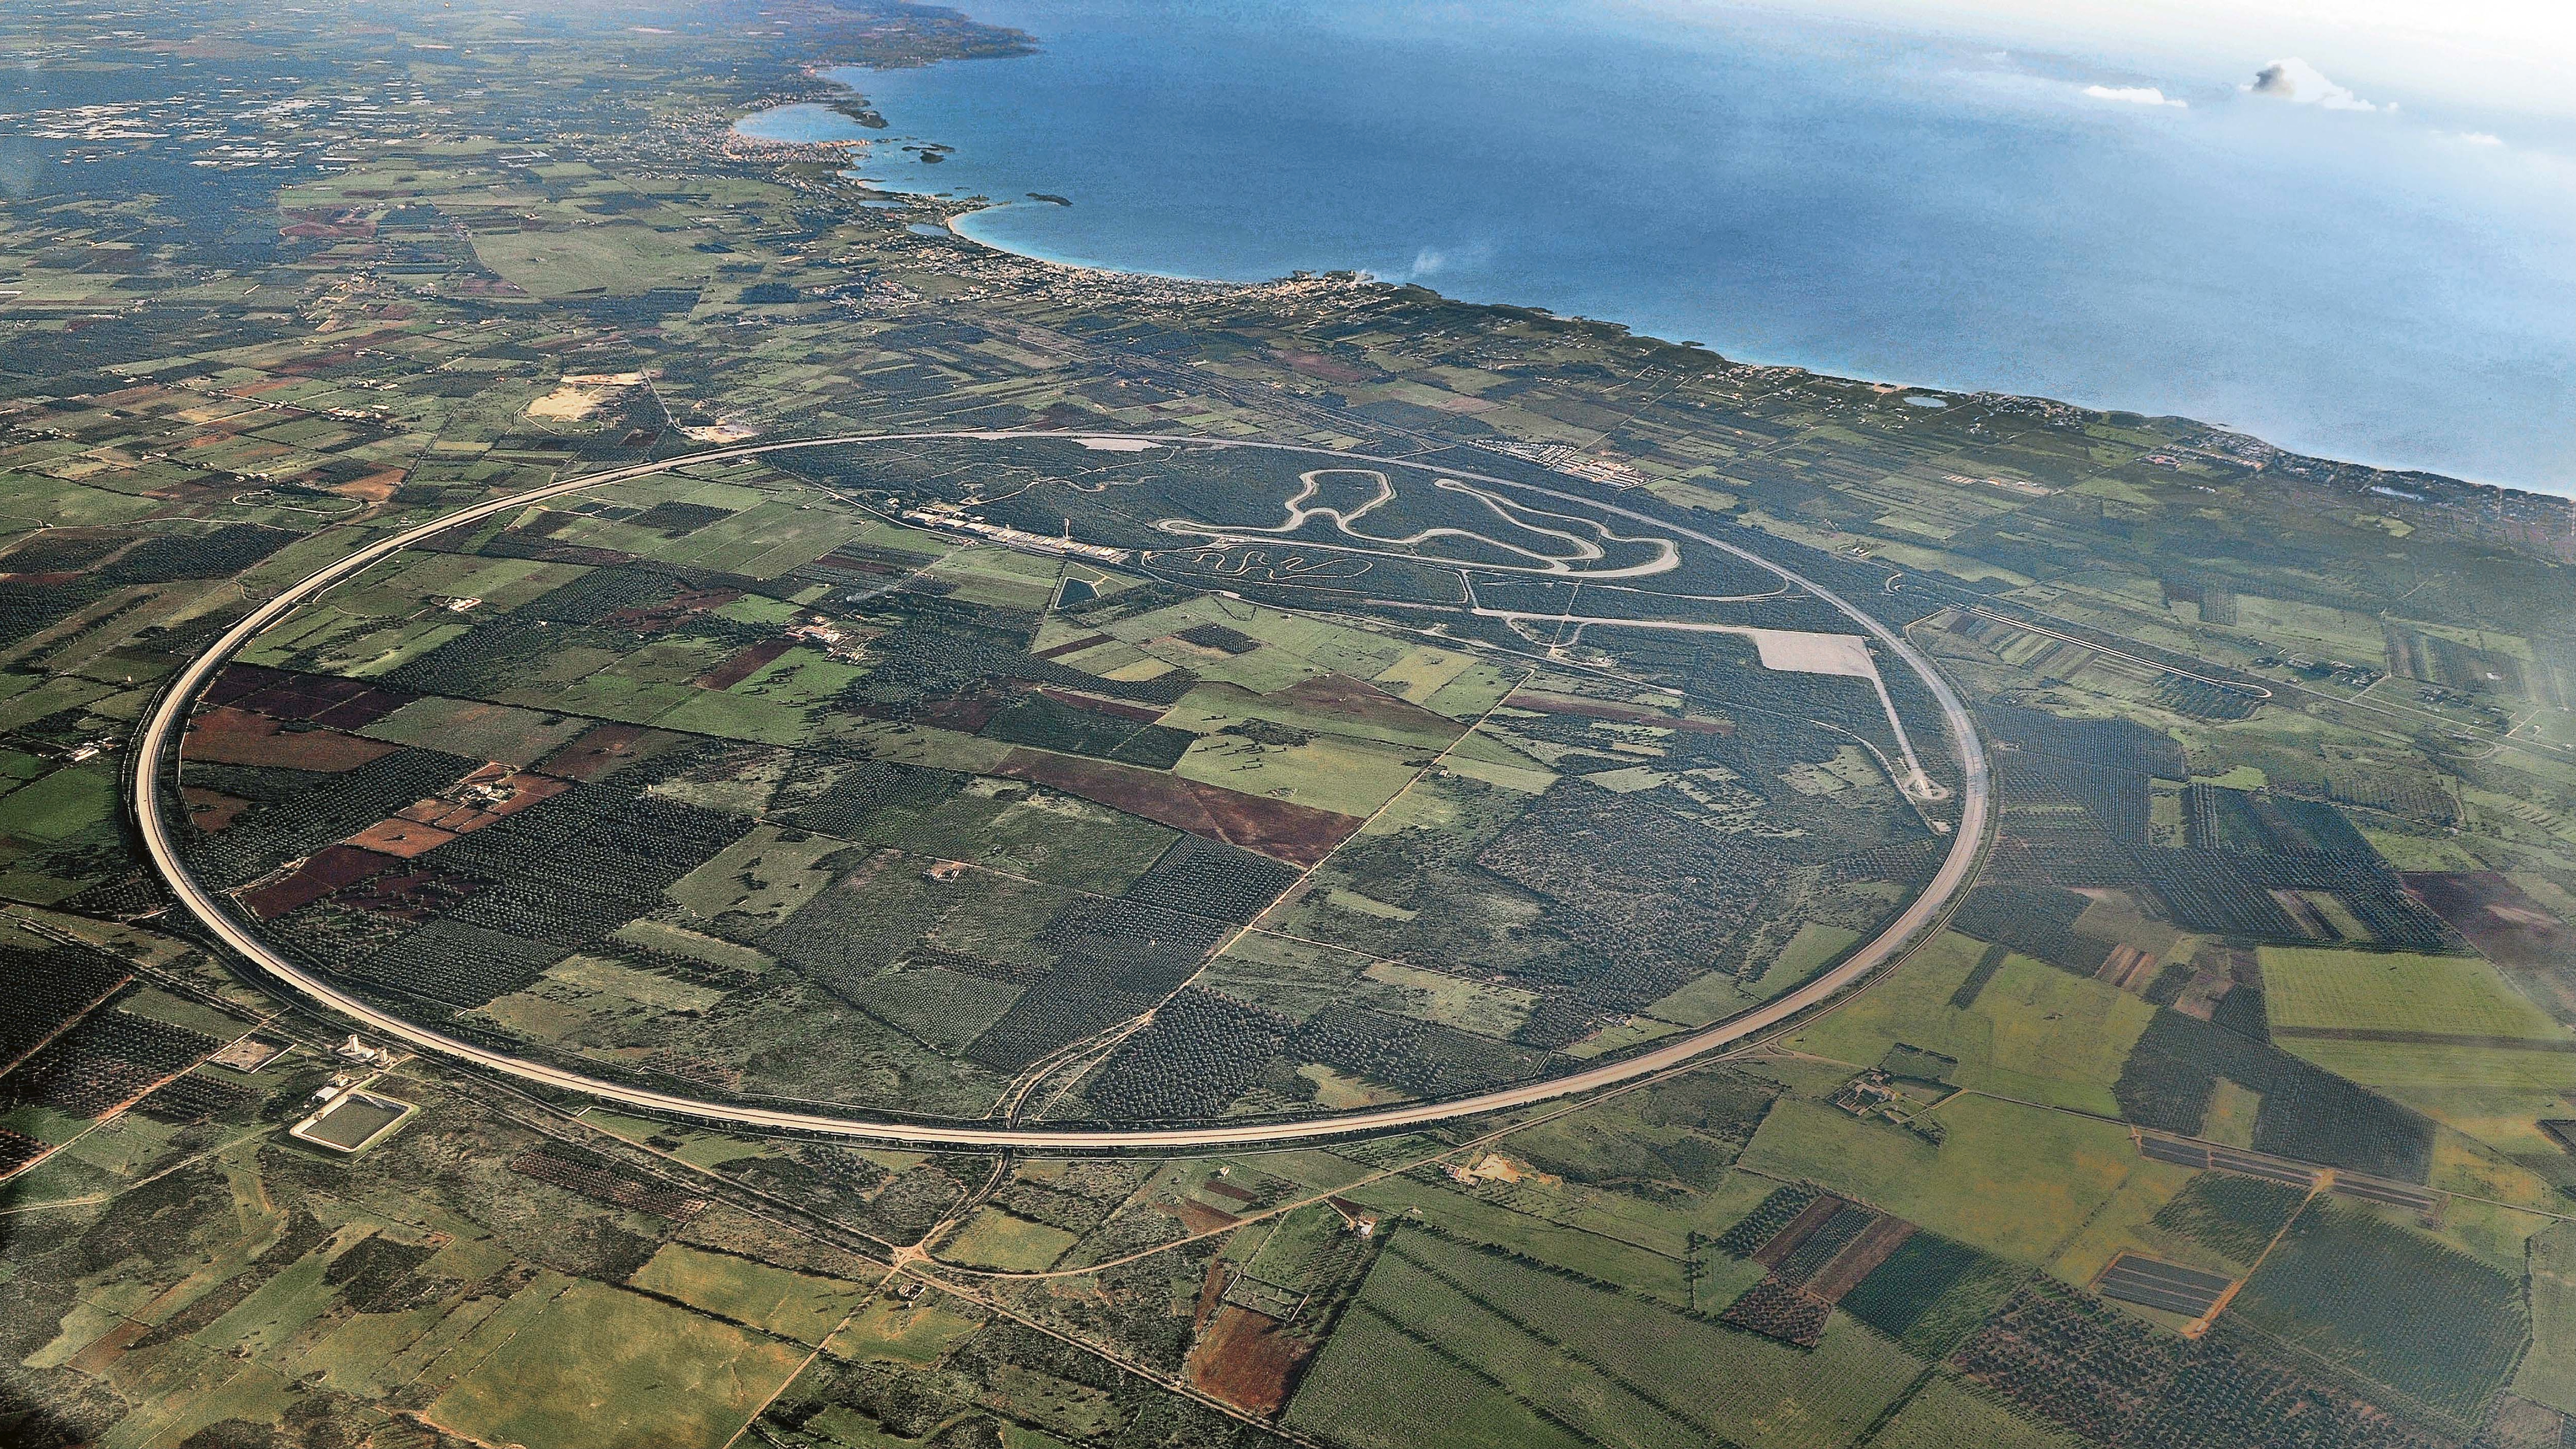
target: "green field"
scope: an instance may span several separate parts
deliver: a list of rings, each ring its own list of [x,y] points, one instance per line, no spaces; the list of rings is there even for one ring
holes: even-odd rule
[[[827,1342],[828,1351],[845,1359],[928,1366],[980,1326],[980,1320],[960,1311],[947,1296],[929,1291],[908,1304],[890,1295],[880,1295]]]
[[[2328,1200],[2310,1205],[2239,1295],[2233,1309],[2262,1330],[2469,1422],[2475,1422],[2515,1367],[2531,1326],[2521,1284],[2515,1278],[2363,1208]]]
[[[621,224],[539,233],[503,233],[475,239],[475,252],[485,265],[527,292],[553,299],[592,293],[633,294],[652,287],[705,277],[713,270],[708,260],[674,238],[645,225]]]
[[[678,1299],[701,1310],[805,1343],[819,1344],[851,1314],[868,1291],[858,1285],[811,1276],[724,1254],[702,1251],[674,1243],[666,1245],[628,1280],[631,1286]]]
[[[1797,985],[1860,939],[1860,933],[1844,927],[1804,922],[1771,963],[1747,986],[1751,996],[1766,1000]],[[1649,1008],[1649,1014],[1665,1015],[1662,1009],[1675,1003],[1672,997]],[[1688,1018],[1669,1018],[1697,1024]]]
[[[1868,1449],[2028,1449],[2081,1449],[2087,1441],[2022,1417],[1988,1392],[1943,1373],[1926,1379],[1902,1410],[1868,1441]]]
[[[791,841],[775,826],[756,827],[668,889],[669,898],[698,922],[718,922],[733,916],[754,929],[782,921],[830,881],[833,873],[820,863],[848,848],[842,841],[814,835]]]
[[[431,747],[474,758],[527,766],[581,733],[594,722],[584,718],[488,703],[429,698],[412,702],[361,731],[368,736],[398,743]]]
[[[717,1449],[800,1367],[806,1353],[788,1344],[605,1285],[578,1281],[547,1301],[538,1316],[501,1340],[480,1344],[478,1359],[424,1411],[428,1419],[487,1442],[593,1445],[603,1449]],[[457,1351],[475,1352],[477,1334]]]
[[[2019,956],[2010,956],[1965,1012],[1949,1003],[1986,948],[1968,938],[1948,932],[1925,948],[1906,966],[1792,1040],[1799,1049],[1859,1065],[1876,1064],[1898,1041],[1955,1058],[1960,1063],[1949,1079],[1959,1086],[2113,1116],[2120,1109],[2110,1093],[2128,1053],[2153,1016],[2153,1008],[2136,997]]]
[[[675,978],[638,969],[604,956],[573,956],[550,967],[526,988],[495,999],[479,1010],[486,1016],[531,1036],[595,1043],[600,1029],[631,1031],[656,1017],[675,1014],[700,1015],[719,1000],[723,993]]]
[[[1843,1312],[1889,1336],[1910,1352],[1927,1359],[1946,1359],[2029,1277],[2029,1272],[1936,1233],[1917,1231],[1841,1302]]]
[[[989,1208],[980,1211],[939,1244],[938,1253],[943,1259],[973,1266],[1018,1270],[1042,1270],[1052,1265],[1079,1237],[1065,1230]]]
[[[2576,1413],[2576,1231],[2563,1222],[2531,1237],[2528,1248],[2529,1304],[2534,1338],[2511,1383],[2513,1393],[2563,1412]]]
[[[1481,1373],[1373,1307],[1361,1305],[1348,1315],[1304,1380],[1286,1413],[1287,1424],[1368,1449],[1488,1449],[1501,1444],[1533,1449],[1583,1449],[1590,1441],[1562,1422],[1533,1411]]]
[[[1520,988],[1462,979],[1448,974],[1395,963],[1376,963],[1363,974],[1369,979],[1398,989],[1402,1002],[1385,1008],[1494,1037],[1509,1037],[1526,1019],[1536,994]]]
[[[1836,1321],[1817,1350],[1801,1351],[1550,1275],[1493,1254],[1418,1233],[1393,1242],[1372,1271],[1362,1302],[1523,1394],[1547,1402],[1599,1441],[1619,1443],[1691,1445],[1718,1431],[1755,1449],[1823,1449],[1848,1443],[1919,1373],[1921,1364],[1855,1323]]]
[[[1370,816],[1414,780],[1421,769],[1411,748],[1358,739],[1322,736],[1300,745],[1275,748],[1232,737],[1207,737],[1194,744],[1173,769],[1181,777],[1347,815]]]
[[[2019,1262],[2046,1263],[2136,1169],[2138,1154],[2121,1126],[1965,1094],[1944,1105],[1936,1115],[1948,1134],[1937,1148],[1892,1125],[1857,1120],[1830,1105],[1789,1097],[1779,1102],[1744,1157],[1742,1166],[1782,1179],[1816,1181],[1959,1240]]]
[[[2276,1032],[2290,1036],[2302,1029],[2342,1029],[2570,1041],[2570,1031],[2512,989],[2488,962],[2476,957],[2269,946],[2260,951],[2267,1014]]]
[[[119,796],[115,774],[108,768],[94,765],[62,770],[20,786],[0,798],[0,833],[46,842],[64,841],[90,828],[108,824],[114,817]]]
[[[2267,1005],[2277,1043],[2321,1067],[2377,1090],[2508,1151],[2554,1151],[2528,1124],[2558,1114],[2563,1097],[2576,1090],[2576,1052],[2567,1051],[2571,1032],[2507,984],[2486,961],[2472,957],[2268,947],[2262,951]]]

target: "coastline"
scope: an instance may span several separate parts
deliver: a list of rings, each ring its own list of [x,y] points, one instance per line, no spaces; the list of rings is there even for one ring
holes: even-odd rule
[[[2360,470],[2380,477],[2373,487],[2392,507],[2416,502],[2442,509],[2479,497],[2523,513],[2557,514],[2560,561],[2576,563],[2576,476],[2567,479],[2567,494],[2476,479],[2401,463],[2305,452],[2277,444],[2257,434],[2181,413],[2152,413],[2072,397],[1933,382],[1903,381],[1799,362],[1765,361],[1694,341],[1677,343],[1611,317],[1557,313],[1543,306],[1457,297],[1415,281],[1389,281],[1358,269],[1320,269],[1267,279],[1243,280],[1166,272],[1049,255],[977,235],[964,224],[978,216],[1037,203],[921,191],[851,176],[847,179],[871,198],[905,200],[936,212],[936,226],[949,237],[1017,262],[1106,283],[1141,281],[1215,291],[1260,289],[1303,276],[1352,278],[1365,285],[1415,290],[1448,305],[1553,318],[1571,324],[1604,328],[1664,346],[1691,348],[1717,363],[1887,390],[1917,392],[1953,403],[1987,401],[2067,409],[2111,422],[2123,419],[2181,421],[2241,445],[2239,456],[2264,472],[2280,466],[2293,475]],[[818,90],[772,101],[736,119],[727,134],[771,145],[816,147],[868,155],[873,141],[866,137],[788,140],[754,136],[739,129],[742,120],[790,105],[809,104],[837,110],[846,103],[872,108],[865,93],[838,73],[863,67],[816,63],[805,68]]]

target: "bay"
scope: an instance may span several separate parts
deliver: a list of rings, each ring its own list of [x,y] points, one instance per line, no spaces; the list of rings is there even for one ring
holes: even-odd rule
[[[1290,0],[997,0],[970,13],[1032,32],[1038,54],[890,72],[835,71],[892,123],[866,132],[821,106],[745,125],[873,141],[856,172],[892,189],[993,199],[958,228],[981,242],[1062,263],[1248,282],[1304,270],[1357,269],[1461,297],[1601,318],[1747,360],[1957,390],[1997,390],[2222,423],[2304,452],[2558,492],[2576,492],[2576,170],[2545,144],[2481,140],[2487,117],[2408,108],[2342,112],[2250,95],[2237,84],[2265,54],[2143,74],[2095,57],[2010,52],[1779,12],[1587,6],[1394,0],[1363,7]],[[2151,87],[2174,105],[2101,97]]]

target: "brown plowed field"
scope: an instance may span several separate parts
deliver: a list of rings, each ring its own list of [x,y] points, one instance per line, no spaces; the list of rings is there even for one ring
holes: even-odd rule
[[[1363,824],[1359,817],[1255,797],[1145,769],[1015,749],[995,769],[1000,776],[1029,780],[1206,838],[1240,846],[1301,867],[1313,867]]]
[[[273,919],[398,865],[396,857],[346,844],[334,844],[318,851],[290,874],[274,882],[242,892],[237,899],[259,920]]]
[[[1171,1211],[1193,1233],[1205,1233],[1233,1227],[1240,1221],[1237,1217],[1207,1204],[1190,1199],[1182,1199],[1173,1205]]]
[[[1829,1303],[1836,1303],[1885,1261],[1915,1233],[1915,1225],[1899,1218],[1880,1216],[1806,1285],[1807,1291]]]
[[[1278,697],[1291,700],[1307,708],[1382,727],[1420,731],[1429,735],[1455,737],[1463,727],[1456,721],[1413,704],[1367,682],[1343,674],[1333,673],[1308,679],[1276,692]]]
[[[426,824],[397,817],[382,821],[349,838],[346,844],[404,859],[414,858],[456,838],[455,833]]]
[[[204,787],[189,786],[182,789],[182,798],[188,808],[190,824],[202,832],[213,833],[228,827],[239,814],[254,802]]]
[[[360,730],[417,697],[407,692],[378,687],[367,681],[298,673],[253,665],[230,665],[204,696],[212,703],[232,705],[282,720],[309,721],[343,729]]]
[[[2453,873],[2409,872],[2402,877],[2408,889],[2498,964],[2509,967],[2554,967],[2576,958],[2576,933],[2499,871]]]
[[[1752,1259],[1767,1267],[1775,1268],[1846,1205],[1842,1199],[1826,1194],[1812,1201],[1767,1242],[1753,1252]]]
[[[653,755],[683,742],[686,737],[633,724],[603,723],[568,742],[538,762],[535,768],[545,774],[578,781],[592,780],[623,763]]]
[[[1275,1320],[1237,1305],[1222,1307],[1186,1361],[1185,1371],[1193,1386],[1242,1409],[1265,1417],[1276,1413],[1285,1402],[1293,1373],[1312,1350],[1312,1342],[1285,1334]]]
[[[1114,635],[1095,633],[1064,642],[1034,653],[1032,657],[1050,660],[1114,641]]]
[[[778,638],[760,642],[741,649],[717,667],[696,679],[694,685],[700,689],[724,690],[742,682],[789,651],[795,645],[792,639]]]
[[[395,752],[401,747],[324,728],[283,733],[279,720],[227,706],[208,710],[193,719],[181,749],[182,760],[246,766],[278,766],[328,773],[343,772]]]

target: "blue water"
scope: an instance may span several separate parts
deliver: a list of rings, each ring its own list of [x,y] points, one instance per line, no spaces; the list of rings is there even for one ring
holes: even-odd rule
[[[763,117],[769,129],[876,139],[855,171],[894,188],[1010,201],[960,224],[976,240],[1053,260],[1173,275],[1257,281],[1302,269],[1355,268],[1462,296],[1599,317],[1750,360],[1943,388],[2004,390],[2225,423],[2307,452],[2576,493],[2576,137],[2535,119],[2452,113],[2414,98],[2398,113],[2332,111],[2240,93],[2236,83],[2273,56],[2214,57],[2197,72],[2140,73],[2100,59],[2025,56],[1765,12],[1722,12],[1686,25],[1620,7],[1392,0],[1357,7],[1311,0],[991,0],[969,12],[1037,35],[1039,55],[842,77],[889,118],[890,132]],[[2092,84],[2158,86],[2183,108],[2093,99]],[[908,141],[956,148],[936,165],[898,149]],[[2468,131],[2514,133],[2493,146],[2459,139]],[[1024,201],[1030,191],[1068,196],[1070,207]]]

